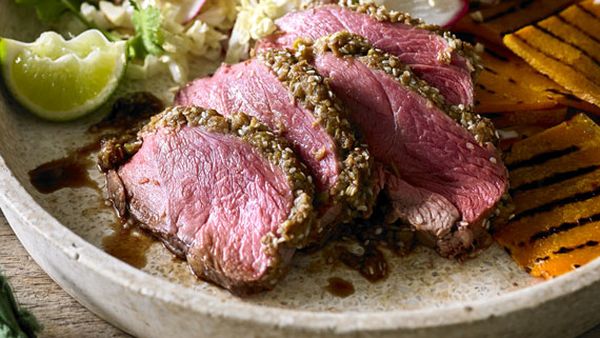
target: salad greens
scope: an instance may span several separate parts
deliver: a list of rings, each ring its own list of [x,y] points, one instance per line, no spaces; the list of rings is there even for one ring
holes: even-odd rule
[[[30,338],[35,337],[37,332],[41,331],[41,326],[32,314],[26,310],[19,308],[6,279],[0,274],[0,337],[13,338]]]
[[[164,37],[161,26],[162,22],[161,12],[157,7],[153,6],[142,7],[137,1],[129,0],[134,9],[132,19],[136,33],[128,40],[129,45],[128,52],[129,59],[143,59],[147,55],[160,55],[164,53],[162,46],[164,42]],[[64,14],[71,13],[85,25],[90,29],[99,29],[110,41],[120,41],[122,39],[114,34],[98,27],[83,16],[79,9],[82,3],[87,2],[80,0],[14,0],[18,4],[33,7],[35,10],[39,19],[47,23],[57,22]]]

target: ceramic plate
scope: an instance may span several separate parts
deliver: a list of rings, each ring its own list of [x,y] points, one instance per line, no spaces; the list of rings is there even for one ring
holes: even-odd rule
[[[429,249],[420,248],[405,258],[389,256],[391,275],[380,283],[369,283],[357,273],[342,266],[324,264],[322,254],[298,254],[289,273],[273,291],[242,299],[192,276],[185,263],[178,261],[160,244],[147,242],[133,235],[126,239],[133,245],[148,244],[144,266],[142,257],[129,258],[138,268],[125,263],[104,252],[114,242],[114,214],[103,203],[102,191],[92,188],[63,189],[49,194],[39,193],[30,183],[28,172],[43,163],[65,156],[68,152],[92,141],[86,129],[101,119],[106,110],[79,121],[65,124],[46,123],[32,116],[17,105],[2,87],[0,98],[0,206],[21,241],[41,267],[74,297],[91,310],[127,332],[144,337],[190,336],[203,337],[249,336],[270,337],[366,336],[381,337],[404,335],[412,337],[442,335],[446,337],[489,336],[518,332],[522,335],[545,337],[579,334],[600,322],[600,259],[550,282],[533,279],[517,267],[503,250],[495,245],[476,258],[462,263],[442,259]],[[15,7],[12,1],[1,1],[0,6],[0,36],[31,40],[41,31],[31,13]],[[351,282],[356,291],[343,299],[324,290],[330,277],[338,277]],[[168,99],[168,80],[157,79],[151,83],[165,85],[146,88],[129,82],[119,90],[119,94],[144,89]],[[96,168],[90,166],[89,175],[102,187],[104,183]],[[210,72],[216,65],[200,62],[199,71]]]

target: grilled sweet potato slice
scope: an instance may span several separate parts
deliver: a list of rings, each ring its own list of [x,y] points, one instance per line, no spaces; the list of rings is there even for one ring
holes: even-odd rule
[[[495,233],[496,240],[510,252],[515,261],[534,276],[549,278],[565,273],[592,260],[600,255],[600,127],[586,116],[581,114],[568,121],[522,141],[515,143],[505,160],[511,175],[511,193],[515,206],[514,214],[509,223]]]
[[[525,26],[550,16],[573,3],[573,0],[510,0],[504,1],[497,5],[478,9],[473,12],[458,23],[456,30],[472,34],[498,45],[502,45],[502,37],[506,34],[513,32]]]
[[[592,0],[586,0],[569,7],[558,14],[523,28],[512,34],[506,35],[503,40],[505,45],[536,69],[545,74],[580,98],[600,107],[600,38],[600,5],[595,5]]]
[[[552,109],[563,109],[568,106],[600,116],[600,107],[593,105],[574,96],[571,92],[537,71],[509,50],[492,46],[488,46],[482,56],[482,61],[484,68],[479,77],[475,98],[477,112],[482,113],[523,112],[523,115],[528,115],[532,111]],[[521,124],[538,124],[534,121],[531,121],[534,117],[522,117],[526,120]],[[542,113],[536,116],[546,115]]]
[[[482,57],[484,68],[479,77],[476,89],[476,109],[479,113],[536,110],[555,108],[559,105],[558,99],[562,94],[562,88],[554,82],[538,72],[511,52],[504,50],[487,48]]]

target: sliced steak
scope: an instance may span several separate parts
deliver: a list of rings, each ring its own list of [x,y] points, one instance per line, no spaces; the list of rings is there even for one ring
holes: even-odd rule
[[[470,107],[473,103],[473,86],[472,75],[477,63],[477,57],[472,47],[436,26],[424,24],[421,20],[412,18],[404,13],[386,10],[373,4],[357,5],[352,1],[341,1],[339,5],[325,5],[290,13],[275,21],[279,31],[259,42],[256,49],[291,47],[298,38],[307,38],[312,40],[341,31],[345,31],[363,36],[375,47],[396,56],[405,64],[410,66],[414,73],[439,90],[449,103],[456,105],[462,104]]]
[[[305,168],[297,159],[286,141],[276,136],[254,118],[241,114],[232,114],[227,119],[213,111],[194,107],[176,107],[168,109],[155,117],[138,133],[138,139],[128,142],[113,139],[104,143],[100,155],[100,166],[106,173],[109,196],[120,215],[130,217],[159,238],[174,252],[187,260],[196,275],[224,287],[237,294],[245,294],[272,288],[286,270],[296,246],[310,231],[313,214],[313,187]]]
[[[297,52],[312,58],[318,71],[329,79],[330,86],[351,110],[351,119],[360,129],[375,159],[386,167],[387,174],[385,190],[393,206],[387,220],[391,222],[399,218],[433,238],[440,253],[445,256],[458,256],[470,251],[475,240],[483,233],[478,230],[485,222],[507,189],[507,172],[494,147],[495,132],[490,122],[468,111],[460,110],[447,104],[441,95],[417,77],[396,57],[373,48],[363,37],[343,32],[319,39],[312,51],[309,44],[299,43]]]
[[[223,65],[212,77],[194,80],[178,93],[175,101],[177,105],[189,105],[210,106],[226,114],[237,111],[243,111],[256,117],[288,139],[314,178],[317,189],[318,222],[310,236],[310,244],[319,243],[333,230],[335,225],[348,221],[357,216],[370,214],[374,199],[370,173],[371,159],[365,145],[359,143],[341,107],[322,77],[305,61],[300,61],[286,51],[265,51],[256,58],[236,65]]]

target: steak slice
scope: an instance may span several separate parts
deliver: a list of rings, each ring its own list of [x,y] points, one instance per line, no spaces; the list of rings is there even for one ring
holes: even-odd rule
[[[370,169],[372,161],[365,145],[360,144],[340,105],[323,78],[304,60],[300,61],[287,51],[268,51],[259,54],[258,58],[234,65],[223,65],[212,77],[199,79],[190,83],[176,95],[176,105],[189,105],[210,106],[225,114],[237,111],[243,111],[257,118],[287,138],[314,178],[317,191],[316,207],[318,219],[307,244],[320,244],[335,229],[335,225],[346,222],[357,216],[366,216],[370,214],[374,201]]]
[[[105,142],[100,153],[100,166],[106,173],[109,198],[122,217],[130,217],[165,243],[168,248],[187,261],[196,275],[241,295],[272,288],[285,272],[297,245],[309,233],[313,216],[313,186],[304,166],[300,163],[286,141],[276,136],[254,118],[237,112],[226,119],[214,111],[193,107],[175,107],[166,110],[152,119],[138,134],[137,139],[127,142],[115,139]]]
[[[460,256],[472,250],[475,240],[486,241],[486,238],[477,238],[487,233],[478,229],[487,224],[486,220],[507,189],[507,172],[494,147],[495,133],[491,123],[475,114],[448,105],[438,92],[419,79],[396,57],[373,48],[365,38],[345,32],[341,32],[320,39],[312,50],[310,44],[299,43],[298,52],[312,58],[316,69],[328,78],[332,89],[350,109],[352,122],[359,127],[376,161],[382,163],[387,171],[385,189],[393,207],[386,220],[392,222],[399,218],[430,237],[442,255],[449,257]]]
[[[473,84],[472,75],[476,67],[478,58],[472,47],[436,26],[424,24],[421,20],[412,18],[404,13],[390,11],[372,4],[357,5],[350,1],[341,1],[339,5],[325,5],[301,11],[289,13],[276,21],[278,32],[258,42],[256,49],[291,47],[298,38],[315,39],[341,31],[345,31],[363,36],[375,47],[396,56],[405,64],[410,66],[414,73],[440,91],[450,104],[469,106],[473,105]]]

